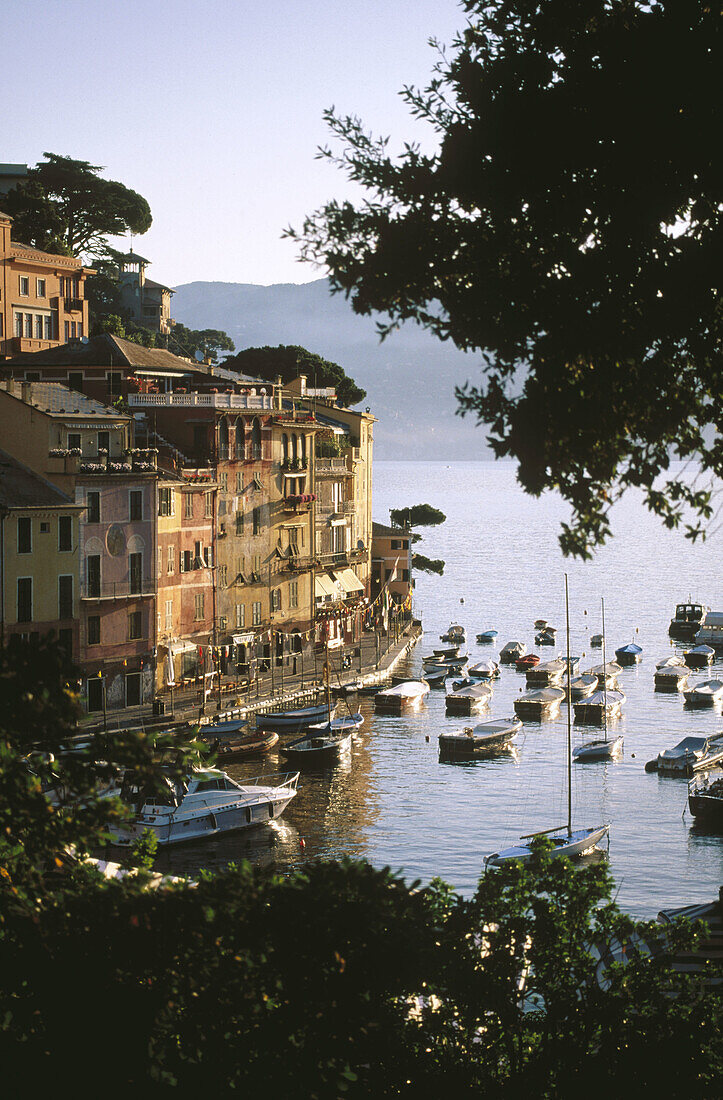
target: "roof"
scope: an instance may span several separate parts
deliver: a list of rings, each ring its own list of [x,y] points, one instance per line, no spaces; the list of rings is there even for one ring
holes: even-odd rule
[[[0,449],[0,506],[16,509],[39,507],[73,506],[73,501],[69,496],[19,462],[6,452]]]
[[[82,342],[74,341],[55,347],[36,352],[17,355],[3,364],[6,369],[11,369],[13,365],[21,363],[36,366],[105,366],[154,367],[187,371],[190,361],[177,356],[163,348],[151,348],[105,333]],[[208,373],[208,368],[198,364],[193,365],[203,373]]]
[[[169,291],[169,293],[173,294],[176,292],[171,288],[147,277],[146,276],[144,283],[146,287],[159,289]]]
[[[19,252],[25,254],[28,259],[37,259],[52,265],[58,265],[72,268],[76,270],[93,270],[89,268],[85,269],[82,261],[76,257],[61,253],[50,253],[31,245],[23,243],[14,239],[11,241],[9,258],[12,258],[12,252]]]
[[[45,382],[35,381],[21,383],[25,393],[29,393],[29,404],[43,412],[53,415],[63,416],[72,415],[99,415],[105,417],[128,419],[128,414],[120,414],[118,410],[70,388],[59,382]],[[20,395],[17,391],[19,384],[15,383],[16,392],[7,390],[11,395],[20,399]]]
[[[411,533],[408,529],[404,528],[388,526],[376,522],[372,522],[372,537],[376,536],[383,537],[391,536],[396,538],[401,537],[409,537]]]

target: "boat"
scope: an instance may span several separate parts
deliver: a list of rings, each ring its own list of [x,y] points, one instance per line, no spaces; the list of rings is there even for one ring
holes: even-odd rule
[[[687,687],[688,681],[691,674],[691,670],[685,666],[676,665],[672,665],[656,669],[654,680],[655,690],[662,692],[677,692]]]
[[[540,656],[531,652],[520,657],[514,662],[517,670],[524,671],[539,664],[541,660]]]
[[[690,668],[695,668],[706,667],[713,663],[715,656],[715,650],[711,647],[704,644],[695,646],[691,649],[684,652],[684,662]]]
[[[711,768],[723,760],[723,733],[712,736],[689,736],[681,740],[678,744],[659,753],[656,759],[649,761],[646,765],[646,771],[657,771],[662,774],[691,775],[695,772]]]
[[[499,677],[500,673],[499,665],[495,662],[491,661],[482,661],[468,667],[467,672],[468,677],[487,680]]]
[[[273,730],[255,729],[240,734],[240,729],[247,724],[231,722],[215,724],[202,728],[200,732],[210,751],[219,763],[223,764],[270,751],[279,741],[279,734]]]
[[[626,698],[624,692],[617,690],[604,689],[595,691],[588,697],[573,704],[576,724],[603,725],[607,722],[620,716]]]
[[[526,671],[526,682],[528,687],[549,686],[560,685],[566,665],[564,660],[559,658],[548,662],[541,662]]]
[[[719,612],[707,611],[698,631],[693,638],[696,644],[705,644],[710,645],[717,649],[723,648],[723,612]]]
[[[515,663],[526,651],[526,645],[518,641],[512,641],[505,644],[500,652],[499,658],[499,662],[508,664]]]
[[[535,644],[541,646],[552,646],[556,644],[556,629],[551,627],[545,627],[545,628],[537,632],[534,637]]]
[[[670,637],[682,641],[692,641],[700,628],[703,620],[708,609],[702,605],[689,601],[676,605],[675,614],[670,623],[668,632]]]
[[[706,822],[720,825],[723,821],[723,773],[716,771],[693,780],[688,786],[688,805],[692,815]]]
[[[492,690],[489,685],[481,682],[476,682],[465,685],[446,695],[446,714],[469,716],[477,713],[488,706],[492,695]]]
[[[132,776],[127,776],[122,792],[123,800],[134,807],[134,820],[128,825],[113,831],[114,843],[125,846],[134,844],[149,829],[161,846],[202,839],[256,825],[266,824],[280,817],[297,792],[298,771],[275,776],[262,776],[238,783],[219,768],[196,767],[181,780],[166,775],[164,789],[157,791],[135,783]]]
[[[600,687],[604,687],[610,690],[617,690],[619,686],[617,677],[622,671],[622,667],[615,662],[609,662],[605,661],[602,665],[592,667],[585,672],[586,675],[597,675]]]
[[[669,667],[686,667],[685,660],[679,654],[674,654],[661,659],[656,664],[656,669],[661,669]]]
[[[618,734],[612,737],[606,737],[592,740],[576,747],[573,751],[573,759],[578,763],[597,762],[611,760],[619,756],[622,751],[624,738],[622,734]]]
[[[516,718],[508,719],[493,719],[479,724],[473,727],[466,727],[462,730],[442,733],[438,737],[440,760],[467,760],[490,755],[508,748],[516,735],[522,728],[522,722]]]
[[[567,824],[522,836],[519,843],[503,850],[488,855],[484,861],[486,868],[501,866],[513,860],[525,862],[531,858],[534,852],[533,840],[538,837],[545,836],[554,844],[550,854],[554,858],[579,858],[594,850],[604,837],[609,835],[609,824],[572,829],[572,768],[571,731],[572,727],[570,694],[568,690],[567,700]],[[569,656],[569,617],[568,578],[565,574],[567,645]]]
[[[533,625],[535,630],[540,630],[545,629],[549,625],[546,619],[542,618],[535,620]]]
[[[481,632],[476,635],[476,640],[478,644],[491,644],[498,635],[498,630],[489,630]]]
[[[604,732],[602,738],[597,738],[577,746],[572,754],[575,761],[580,763],[613,760],[621,753],[623,746],[623,735],[608,736],[608,721],[612,718],[617,717],[621,711],[625,696],[620,692],[608,692],[604,676],[602,692],[594,690],[579,699],[574,708],[576,721],[602,723]],[[606,665],[604,598],[601,598],[601,614],[603,645],[603,664]],[[593,701],[596,695],[602,695],[602,705],[598,708]],[[584,709],[591,703],[590,712]]]
[[[326,703],[323,704],[291,710],[264,713],[256,715],[256,727],[260,728],[274,730],[278,732],[293,733],[301,730],[316,722],[321,721],[329,717],[328,707]],[[332,707],[332,717],[334,709]]]
[[[310,727],[302,737],[283,746],[280,751],[292,764],[300,767],[335,763],[350,749],[353,732],[353,727],[347,727],[338,732],[323,724],[317,727]]]
[[[324,731],[338,734],[345,733],[349,730],[353,731],[359,728],[364,722],[364,718],[361,713],[357,712],[335,717],[329,721],[311,725],[308,729],[316,734],[320,731]]]
[[[424,668],[437,669],[441,667],[445,667],[449,669],[458,669],[464,666],[468,662],[469,658],[466,654],[446,657],[431,655],[427,655],[422,658],[422,664]]]
[[[701,682],[695,685],[691,688],[683,692],[685,703],[688,707],[696,707],[713,706],[719,702],[723,696],[723,681],[716,679]]]
[[[461,645],[446,646],[446,647],[433,650],[433,657],[450,658],[454,658],[459,656]]]
[[[463,645],[466,641],[466,630],[459,624],[455,623],[451,623],[446,632],[440,636],[440,640],[446,642],[456,645]]]
[[[598,677],[594,675],[586,674],[571,678],[570,685],[571,698],[578,701],[588,697],[595,691],[598,686]]]
[[[591,648],[602,648],[603,640],[602,634],[595,634],[591,636],[590,642]]]
[[[443,667],[439,669],[433,669],[429,668],[425,669],[424,676],[425,681],[429,684],[430,688],[437,688],[444,687],[447,678],[451,671],[447,667]]]
[[[430,688],[428,683],[424,680],[408,680],[376,693],[374,697],[375,712],[394,715],[418,709],[421,705]]]
[[[553,686],[534,690],[518,697],[514,702],[514,710],[518,717],[524,720],[533,720],[540,721],[555,718],[559,713],[561,703],[565,696],[565,691],[561,688]]]
[[[641,662],[642,648],[634,643],[629,643],[615,650],[616,661],[622,666],[628,666]]]

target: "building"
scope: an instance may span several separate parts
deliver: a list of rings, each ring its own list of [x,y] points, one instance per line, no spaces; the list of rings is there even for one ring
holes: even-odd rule
[[[412,583],[411,561],[412,557],[412,532],[407,528],[386,526],[375,522],[372,528],[372,599],[376,599],[386,585],[391,597],[399,604],[405,603],[410,594]]]
[[[88,335],[88,305],[85,295],[85,280],[94,271],[83,266],[80,260],[74,257],[50,254],[12,240],[12,218],[0,212],[0,360],[22,353],[42,351],[70,340],[82,340]]]
[[[172,289],[147,277],[146,270],[151,261],[131,252],[119,258],[119,270],[118,279],[121,295],[121,306],[123,315],[140,326],[159,333],[168,334],[171,330],[171,303]]]
[[[76,660],[79,648],[79,520],[82,509],[64,492],[17,461],[5,451],[0,451],[0,644],[7,644],[13,635],[26,636],[54,631],[70,656]]]

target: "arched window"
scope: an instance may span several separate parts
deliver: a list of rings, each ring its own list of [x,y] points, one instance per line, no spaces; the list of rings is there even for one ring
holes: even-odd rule
[[[292,454],[291,456],[293,461],[296,462],[298,456],[297,449],[297,437],[296,433],[293,433],[291,438]]]
[[[239,416],[236,418],[235,425],[235,455],[237,459],[243,459],[245,454],[245,435],[243,418]]]
[[[303,468],[306,466],[306,436],[302,434],[300,437],[300,455]]]
[[[289,455],[289,443],[288,436],[285,432],[282,436],[282,444],[283,462],[284,464],[288,463]]]
[[[252,425],[252,458],[257,460],[261,458],[261,427],[258,418],[254,418]]]
[[[228,460],[229,456],[229,429],[226,417],[222,417],[218,423],[219,458],[222,460]]]

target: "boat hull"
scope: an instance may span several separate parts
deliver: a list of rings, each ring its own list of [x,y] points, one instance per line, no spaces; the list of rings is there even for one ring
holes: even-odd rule
[[[322,735],[305,738],[299,743],[281,748],[281,753],[296,767],[310,767],[328,764],[335,764],[351,749],[352,731],[348,732],[336,737],[330,737]]]
[[[559,834],[555,833],[548,834],[549,838],[556,845],[550,853],[551,858],[579,858],[592,851],[609,832],[609,825],[603,825],[598,827],[573,830],[569,833],[565,830],[560,830]],[[493,854],[485,858],[485,866],[490,867],[500,866],[513,860],[525,862],[532,858],[533,852],[532,848],[526,844],[520,844]]]
[[[602,739],[596,740],[577,747],[573,752],[573,760],[580,763],[606,761],[615,759],[621,754],[623,746],[623,736],[619,735],[606,740]]]
[[[278,732],[297,732],[313,724],[326,720],[328,716],[328,708],[326,704],[320,704],[319,706],[300,709],[295,711],[273,712],[256,715],[256,728],[274,730]]]

